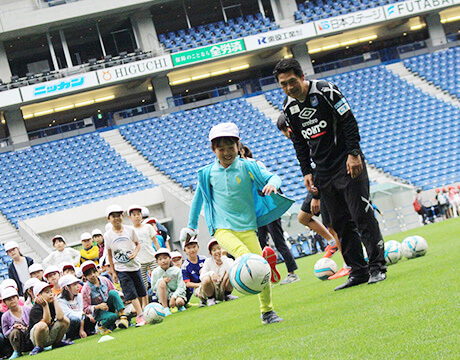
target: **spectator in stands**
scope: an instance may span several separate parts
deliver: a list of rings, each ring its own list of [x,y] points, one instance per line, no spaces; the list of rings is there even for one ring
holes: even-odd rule
[[[30,278],[36,278],[41,281],[43,281],[44,270],[41,264],[35,263],[29,266],[29,268]]]
[[[104,254],[104,248],[105,250],[103,234],[101,230],[99,229],[94,229],[92,232],[92,239],[97,245],[99,249],[99,259],[101,259]]]
[[[59,280],[61,276],[60,269],[56,266],[51,265],[46,269],[44,273],[44,277],[47,282],[53,286],[51,290],[56,296],[62,293],[62,289],[59,285]]]
[[[71,340],[79,338],[85,338],[89,335],[93,335],[96,321],[91,315],[86,316],[83,312],[83,307],[82,298],[79,292],[80,288],[79,279],[73,275],[68,274],[63,276],[59,280],[59,284],[62,289],[62,293],[58,297],[58,301],[66,317],[69,318],[70,323],[69,328],[66,334],[66,338]]]
[[[52,240],[53,246],[56,250],[52,252],[43,260],[43,264],[46,269],[49,265],[59,266],[65,262],[70,262],[76,266],[80,264],[80,252],[70,247],[66,247],[66,241],[62,235],[55,235]]]
[[[171,253],[171,260],[174,266],[176,266],[181,269],[182,267],[183,262],[183,258],[179,251],[174,251],[172,252]]]
[[[202,307],[207,306],[207,298],[203,294],[201,288],[201,283],[200,276],[201,270],[206,259],[206,257],[198,254],[199,247],[197,237],[193,237],[189,240],[183,243],[183,251],[186,253],[187,257],[182,266],[182,273],[183,279],[186,285],[187,291],[186,296],[187,303],[189,302],[193,294],[201,300],[199,306]]]
[[[110,205],[106,211],[106,215],[112,226],[104,235],[107,249],[107,253],[110,264],[113,279],[117,283],[119,278],[121,286],[126,301],[131,301],[137,313],[136,322],[136,326],[142,326],[147,324],[142,315],[142,304],[147,302],[147,299],[141,299],[148,297],[143,283],[140,268],[140,264],[136,258],[140,250],[139,239],[133,227],[122,224],[123,218],[123,209],[117,205]]]
[[[267,225],[258,228],[257,233],[258,238],[261,248],[263,249],[264,257],[273,256],[274,250],[269,246],[268,237],[269,233],[276,247],[283,257],[288,273],[287,277],[279,284],[282,285],[298,281],[300,280],[299,276],[294,272],[298,268],[295,260],[290,250],[286,244],[283,233],[284,233],[281,222],[281,217],[273,222]],[[241,149],[240,154],[243,159],[253,160],[253,156],[250,148],[241,144]],[[272,279],[272,282],[278,282],[280,279],[280,275],[277,271],[272,273],[272,275],[276,276],[276,279]],[[263,169],[267,169],[261,161],[255,160]]]
[[[14,241],[11,241],[5,244],[5,250],[8,256],[13,259],[13,262],[9,265],[8,270],[8,274],[9,278],[15,280],[18,288],[18,292],[19,296],[23,296],[23,287],[25,283],[30,277],[29,266],[33,264],[34,260],[29,257],[25,257],[21,254],[18,243]]]
[[[216,156],[216,160],[198,171],[198,187],[193,200],[189,216],[188,228],[182,229],[180,238],[184,240],[197,235],[196,231],[201,210],[204,206],[205,218],[210,235],[215,237],[221,246],[234,256],[238,257],[250,253],[263,254],[255,232],[258,226],[265,225],[275,220],[291,207],[292,201],[276,193],[281,184],[281,179],[258,166],[255,162],[244,160],[239,157],[238,148],[240,137],[238,128],[234,123],[228,122],[213,126],[209,134],[212,150]],[[273,309],[271,286],[267,286],[259,295],[261,318],[262,324],[270,324],[282,321]],[[276,256],[267,259],[273,273],[276,267]]]
[[[309,192],[303,202],[298,215],[298,222],[312,230],[326,240],[328,244],[325,249],[325,253],[324,257],[331,257],[338,250],[342,253],[341,245],[337,234],[332,226],[329,214],[324,203],[319,199],[314,199],[313,194]],[[291,136],[292,130],[287,126],[285,114],[281,113],[277,121],[277,127],[283,134],[287,138],[292,141]],[[335,274],[327,278],[331,280],[350,275],[349,274],[351,270],[343,258],[343,267]],[[315,219],[314,216],[318,216],[321,215],[322,223]]]
[[[52,345],[54,349],[73,344],[73,342],[63,339],[68,329],[70,323],[68,318],[64,314],[59,304],[55,295],[52,291],[53,285],[43,282],[34,286],[34,291],[35,303],[30,312],[27,334],[34,346],[33,350],[31,351],[30,355],[35,355],[44,351],[44,348]]]
[[[429,213],[428,208],[424,206],[421,191],[422,193],[422,189],[417,189],[416,192],[416,197],[413,204],[414,208],[414,209],[418,214],[422,216],[422,221],[424,225],[426,225],[429,218]]]
[[[38,278],[29,278],[31,279],[27,280],[24,286],[24,297],[25,305],[31,307],[35,304],[35,299],[33,293],[33,287],[37,284],[41,282]]]
[[[208,306],[215,305],[217,301],[229,301],[239,298],[232,295],[233,288],[229,279],[229,272],[234,262],[235,261],[222,254],[221,248],[216,239],[212,238],[208,243],[207,247],[211,257],[207,258],[204,263],[200,276],[200,279],[202,283],[202,290],[208,299]]]
[[[81,244],[82,242],[83,249],[80,250],[80,264],[86,261],[90,260],[94,262],[98,265],[99,257],[99,247],[94,245],[92,237],[90,233],[86,232],[81,234],[80,238]]]
[[[82,264],[81,267],[83,274],[87,280],[81,292],[82,298],[83,310],[87,316],[93,317],[98,324],[97,329],[101,335],[106,335],[110,333],[115,326],[121,329],[125,329],[129,327],[129,323],[125,312],[125,308],[120,296],[113,283],[104,276],[98,276],[97,268],[94,262],[89,261]]]
[[[339,290],[365,283],[373,284],[387,279],[383,241],[378,222],[369,210],[369,181],[363,153],[360,147],[360,136],[357,122],[345,97],[335,85],[323,80],[307,80],[298,61],[292,58],[279,61],[275,67],[273,72],[286,97],[283,104],[283,110],[292,133],[291,135],[307,189],[313,196],[316,204],[321,197],[327,208],[334,228],[341,239],[342,253],[347,263],[352,269],[346,282],[334,289]],[[367,264],[363,258],[362,243],[366,248],[370,258]],[[313,174],[312,161],[316,166]],[[312,202],[312,211],[315,206]]]
[[[147,290],[149,286],[148,277],[148,271],[150,271],[150,277],[157,266],[155,256],[155,250],[160,248],[154,228],[152,226],[142,223],[142,211],[140,206],[136,205],[131,205],[128,210],[128,215],[132,222],[140,244],[140,249],[136,259],[141,264],[141,274],[144,286]],[[144,302],[141,306],[145,307],[148,303],[147,297],[144,297]]]
[[[14,359],[20,357],[23,352],[30,351],[33,347],[26,335],[26,331],[29,323],[29,315],[32,307],[27,306],[21,306],[19,303],[19,298],[17,290],[11,286],[2,291],[1,296],[8,309],[8,311],[3,314],[1,319],[2,333],[9,341],[14,351],[10,359]]]
[[[160,248],[155,255],[158,265],[158,266],[154,271],[152,275],[152,289],[157,295],[162,305],[165,309],[166,316],[171,315],[171,309],[177,306],[177,311],[181,312],[185,310],[186,296],[186,287],[182,277],[182,271],[171,264],[171,256],[169,250],[165,248]]]

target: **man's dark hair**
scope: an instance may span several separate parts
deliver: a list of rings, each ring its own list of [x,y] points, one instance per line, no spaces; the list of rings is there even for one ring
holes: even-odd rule
[[[288,131],[288,128],[286,122],[286,117],[284,113],[281,113],[278,118],[277,122],[277,126],[280,131]]]
[[[95,272],[97,272],[97,269],[93,267],[90,268],[83,272],[83,275],[86,277],[90,275]]]
[[[302,69],[299,62],[293,58],[288,58],[290,59],[283,59],[278,62],[275,67],[273,73],[273,74],[278,82],[278,76],[282,73],[286,73],[290,71],[293,71],[296,76],[301,77],[302,77],[303,73]]]
[[[218,137],[212,140],[211,143],[211,147],[213,150],[219,146],[224,145],[230,145],[234,144],[238,145],[239,139],[235,137],[231,137],[228,136],[224,137]]]

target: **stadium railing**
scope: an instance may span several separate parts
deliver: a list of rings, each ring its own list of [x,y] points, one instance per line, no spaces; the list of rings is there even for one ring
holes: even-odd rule
[[[30,140],[47,137],[72,131],[89,127],[93,127],[92,131],[95,130],[94,125],[90,117],[87,119],[79,120],[59,125],[46,127],[46,128],[39,129],[34,131],[28,132],[28,135]]]

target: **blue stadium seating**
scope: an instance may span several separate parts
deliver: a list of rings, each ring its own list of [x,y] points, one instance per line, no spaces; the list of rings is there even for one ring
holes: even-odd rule
[[[92,133],[34,146],[24,149],[0,154],[1,177],[0,182],[0,210],[16,227],[19,220],[30,218],[106,199],[111,197],[152,187],[153,183],[125,161],[105,141],[98,133]]]
[[[278,26],[268,18],[263,18],[262,14],[258,13],[255,16],[249,15],[244,18],[240,17],[233,19],[229,19],[226,24],[222,21],[217,22],[190,28],[186,30],[184,29],[178,30],[177,33],[173,31],[163,34],[158,35],[159,40],[167,49],[171,49],[172,53],[234,39],[278,29]]]
[[[414,57],[404,60],[404,64],[408,69],[429,81],[433,82],[437,86],[453,95],[460,98],[460,47],[456,47],[429,54],[426,54]]]
[[[359,124],[362,141],[361,145],[368,161],[383,170],[425,189],[460,181],[460,109],[427,94],[386,69],[383,65],[373,67],[332,76],[326,79],[338,86],[348,99]],[[281,109],[284,96],[280,88],[265,93],[267,100]]]
[[[298,4],[298,11],[295,11],[294,15],[295,21],[305,23],[337,16],[385,5],[406,0],[343,0],[339,1],[329,0],[311,0]]]
[[[6,252],[3,245],[0,242],[0,284],[3,280],[8,278],[8,267],[12,260],[9,256],[7,256]]]
[[[185,187],[196,188],[196,173],[198,169],[213,161],[215,157],[210,148],[207,134],[213,125],[230,120],[235,122],[240,129],[242,142],[252,150],[254,157],[263,162],[269,170],[281,177],[283,181],[283,190],[287,196],[299,201],[305,197],[306,191],[303,184],[302,177],[292,144],[280,133],[272,122],[243,98],[237,99],[187,111],[182,111],[158,118],[154,118],[125,125],[119,128],[122,135],[127,140],[152,163],[163,172]]]

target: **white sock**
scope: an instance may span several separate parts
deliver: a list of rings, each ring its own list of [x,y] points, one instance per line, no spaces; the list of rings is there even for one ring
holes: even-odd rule
[[[336,246],[336,240],[332,237],[331,239],[327,240],[328,245],[333,246],[331,247]]]

